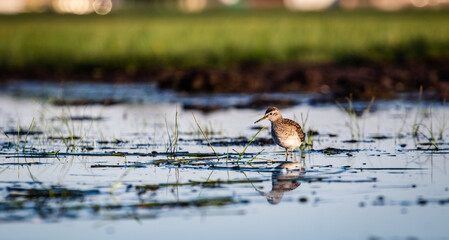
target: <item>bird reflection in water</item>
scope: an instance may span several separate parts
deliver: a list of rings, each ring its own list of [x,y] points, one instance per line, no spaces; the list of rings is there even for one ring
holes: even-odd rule
[[[261,191],[258,192],[265,197],[270,204],[278,204],[281,200],[285,191],[291,191],[297,188],[301,183],[297,181],[301,176],[305,174],[304,167],[298,162],[294,161],[290,161],[281,164],[275,168],[275,170],[272,174],[272,189],[269,193],[265,193]]]

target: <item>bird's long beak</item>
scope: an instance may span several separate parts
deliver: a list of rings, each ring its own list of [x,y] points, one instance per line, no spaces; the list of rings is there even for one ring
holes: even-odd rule
[[[254,122],[254,124],[259,122],[268,118],[269,117],[265,116],[263,117],[258,120]]]

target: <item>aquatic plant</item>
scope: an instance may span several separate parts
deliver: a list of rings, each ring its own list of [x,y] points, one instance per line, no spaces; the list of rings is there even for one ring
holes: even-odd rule
[[[26,146],[27,144],[27,140],[31,129],[32,129],[34,122],[34,117],[31,122],[26,135],[24,141],[22,152],[25,152]]]
[[[227,147],[226,160],[226,166],[228,164],[229,156],[229,147]],[[229,173],[228,174],[229,176]]]
[[[349,129],[351,134],[351,138],[354,139],[357,137],[359,140],[363,138],[364,134],[365,120],[366,114],[370,111],[375,99],[374,95],[368,104],[363,110],[360,116],[358,116],[356,111],[354,107],[353,101],[352,94],[348,97],[346,97],[346,100],[348,104],[348,107],[345,107],[338,102],[337,103],[337,104],[342,111],[346,114],[347,118],[346,125]],[[361,123],[360,118],[362,118],[362,122]]]
[[[417,137],[418,131],[421,124],[424,118],[425,114],[426,113],[421,110],[422,101],[423,87],[421,84],[419,91],[418,100],[418,106],[415,115],[413,123],[411,132],[412,136]]]
[[[172,154],[176,152],[176,148],[178,143],[179,134],[178,125],[178,112],[176,108],[175,119],[175,125],[173,131],[173,139],[170,134],[167,119],[165,115],[165,122],[168,138],[168,142],[166,152],[168,153],[172,153]]]
[[[234,149],[232,150],[235,152],[239,155],[239,158],[237,160],[237,165],[245,153],[248,148],[254,140],[259,133],[267,127],[262,127],[252,138],[241,153],[240,153]],[[261,153],[263,152],[263,150],[261,151],[252,159],[249,161],[251,162]]]
[[[16,152],[19,152],[20,138],[20,126],[18,122],[17,124],[17,141],[15,146]]]
[[[433,123],[432,110],[430,106],[429,109],[429,115],[430,121],[429,125],[423,124],[421,124],[424,128],[425,129],[427,130],[427,134],[422,133],[437,150],[438,148],[438,143],[434,133],[433,127]]]
[[[74,131],[75,129],[73,121],[71,120],[72,118],[71,113],[69,108],[66,109],[68,109],[69,117],[62,117],[61,120],[66,127],[69,135],[69,139],[71,140],[72,144],[72,150],[76,150],[77,148],[77,143],[75,140],[74,135]],[[70,118],[70,123],[69,121]]]
[[[428,140],[428,145],[432,146],[436,149],[438,149],[438,140],[443,140],[444,134],[447,129],[448,129],[447,124],[445,104],[446,106],[446,101],[444,98],[442,105],[443,105],[441,117],[434,119],[433,109],[431,105],[425,108],[422,108],[422,98],[423,88],[424,87],[420,86],[418,101],[418,106],[415,115],[413,123],[411,127],[411,134],[413,138],[419,140],[420,136],[421,136]],[[438,124],[437,131],[435,131],[434,126],[434,121],[436,120]],[[428,119],[428,122],[423,120]]]
[[[208,135],[206,136],[217,135],[222,135],[223,132],[222,125],[218,126],[218,127],[214,125],[213,124],[211,121],[208,121],[205,126],[203,125],[202,129],[204,134]],[[202,133],[198,128],[193,125],[192,124],[190,134],[195,135],[202,135]],[[216,129],[219,128],[218,130]]]
[[[0,129],[0,133],[1,133],[9,139],[9,136],[1,130]]]
[[[253,158],[248,161],[248,164],[250,164],[254,161],[253,160],[257,159],[258,156],[263,152],[264,152],[265,149],[262,149],[261,151],[256,154]]]
[[[138,165],[136,164],[134,164],[123,172],[115,182],[112,186],[109,191],[110,194],[114,194],[112,193],[120,186],[123,181],[123,180],[131,171],[132,170]]]
[[[47,135],[46,139],[55,140],[60,140],[64,144],[66,148],[66,152],[71,151],[78,151],[76,150],[87,151],[92,150],[96,148],[98,138],[100,142],[107,142],[102,133],[102,129],[97,126],[98,132],[93,139],[90,139],[90,141],[85,141],[89,136],[91,132],[94,125],[95,120],[103,119],[100,117],[87,117],[83,113],[81,117],[79,116],[73,116],[70,108],[68,106],[62,108],[61,112],[57,113],[52,119],[52,120],[45,124],[45,135]],[[85,120],[91,121],[85,127]],[[115,137],[113,141],[107,141],[114,143],[115,141]],[[93,145],[89,146],[91,142]]]
[[[403,118],[402,119],[402,123],[401,121],[400,128],[398,130],[396,137],[401,138],[403,137],[405,132],[406,132],[405,128],[407,124],[408,112],[406,111]]]
[[[232,150],[237,153],[238,157],[239,156],[237,160],[236,159],[237,165],[247,150],[248,148],[252,143],[260,132],[266,128],[264,127],[260,129],[259,130],[252,138],[245,147],[242,152],[238,152],[237,150],[233,149]],[[200,131],[207,142],[209,146],[212,150],[216,156],[218,161],[220,161],[219,155],[217,153],[210,142],[207,136],[199,124],[194,114],[192,112],[192,115]],[[226,156],[226,163],[228,163],[229,157],[229,148],[228,148]],[[262,150],[254,157],[249,161],[251,162],[260,154],[265,150]]]
[[[309,115],[309,111],[307,111],[307,113],[305,117],[304,117],[302,112],[301,114],[301,123],[302,127],[305,132],[306,136],[306,140],[300,147],[301,150],[305,150],[303,149],[307,146],[312,147],[313,145],[313,130],[309,128],[309,129],[306,128],[308,120]]]
[[[438,139],[443,141],[444,133],[448,128],[448,119],[446,117],[446,99],[444,99],[443,102],[443,111],[441,119],[439,119],[438,124]]]
[[[53,123],[50,127],[50,129],[54,130],[56,135],[58,136],[54,136],[52,131],[50,134],[49,139],[56,139],[61,140],[66,147],[66,152],[78,150],[80,144],[82,148],[83,139],[82,138],[85,134],[80,133],[79,135],[75,135],[76,130],[72,115],[69,107],[65,107],[67,108],[63,108],[61,113],[57,115],[54,119],[59,121],[61,125]],[[55,122],[54,120],[50,122]]]
[[[192,115],[196,123],[202,134],[208,143],[210,147],[216,156],[218,161],[220,161],[220,159],[217,153],[211,144],[209,140],[201,127],[198,122],[193,112],[192,111]]]
[[[438,149],[439,141],[443,140],[445,131],[448,129],[447,124],[446,117],[446,113],[444,107],[442,110],[442,117],[434,119],[433,111],[431,105],[425,110],[425,115],[428,119],[427,123],[421,120],[421,121],[413,125],[414,133],[413,137],[419,140],[420,136],[422,136],[428,141],[427,145],[431,145],[436,149]],[[438,123],[438,126],[435,132],[434,123],[435,119]],[[421,118],[425,118],[424,116]]]

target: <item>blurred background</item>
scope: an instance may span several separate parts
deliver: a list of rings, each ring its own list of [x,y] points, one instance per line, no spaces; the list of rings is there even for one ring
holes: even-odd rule
[[[226,8],[279,8],[284,7],[290,10],[297,11],[317,11],[332,8],[352,9],[365,8],[372,8],[389,11],[396,11],[408,8],[431,8],[436,9],[449,7],[449,0],[347,0],[0,0],[0,12],[3,14],[11,14],[27,12],[49,12],[79,14],[88,14],[94,12],[101,15],[107,14],[114,10],[118,10],[124,7],[140,6],[145,5],[150,8],[167,9],[177,9],[181,11],[194,13],[209,9]]]
[[[422,85],[430,99],[442,100],[449,96],[449,0],[90,0],[0,0],[0,82],[22,80],[57,81],[98,81],[114,83],[143,82],[154,82],[160,88],[189,93],[286,92],[319,94],[323,99],[332,100],[352,95],[357,100],[368,100],[374,97],[386,99],[397,98],[400,94],[417,92]]]

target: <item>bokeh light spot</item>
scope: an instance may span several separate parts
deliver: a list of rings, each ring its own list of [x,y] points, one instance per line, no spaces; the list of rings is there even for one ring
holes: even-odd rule
[[[200,12],[204,10],[207,4],[207,1],[205,0],[179,0],[178,4],[180,9],[185,12],[191,13],[195,13]]]
[[[94,0],[93,7],[95,12],[100,15],[105,15],[109,13],[112,9],[112,5],[113,5],[111,0]]]
[[[288,9],[296,11],[316,11],[325,9],[329,7],[334,3],[337,1],[335,0],[284,0],[284,4]]]

